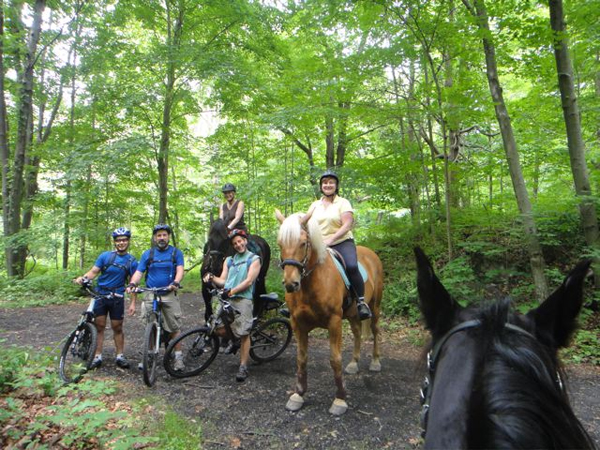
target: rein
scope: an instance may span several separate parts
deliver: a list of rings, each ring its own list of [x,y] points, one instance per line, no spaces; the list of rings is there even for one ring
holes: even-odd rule
[[[424,379],[420,393],[422,408],[420,415],[420,419],[422,431],[421,435],[424,437],[427,429],[428,415],[430,407],[430,403],[433,390],[433,384],[435,373],[437,363],[443,347],[450,337],[459,332],[478,327],[482,324],[478,318],[460,323],[449,330],[435,345],[427,354],[427,364],[428,372]],[[503,326],[510,330],[517,332],[535,339],[533,335],[519,326],[507,322]],[[563,391],[563,384],[559,373],[557,371],[557,384],[560,390]]]
[[[303,260],[301,261],[294,259],[285,259],[280,261],[279,266],[282,269],[288,265],[296,267],[300,270],[300,274],[301,280],[305,278],[314,270],[316,266],[309,270],[307,270],[307,266],[308,260],[310,256],[310,252],[311,246],[310,239],[307,239],[307,242],[305,254]]]

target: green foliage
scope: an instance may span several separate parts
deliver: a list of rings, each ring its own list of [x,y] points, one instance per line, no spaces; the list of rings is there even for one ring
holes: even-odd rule
[[[80,288],[69,281],[81,274],[78,272],[62,272],[48,271],[50,272],[39,274],[35,273],[23,279],[10,278],[5,276],[0,276],[0,306],[5,307],[23,307],[40,306],[63,303],[75,300],[80,292]]]
[[[47,370],[56,364],[54,352],[37,352],[27,349],[2,346],[0,350],[0,357],[3,362],[0,373],[0,390],[4,395],[6,406],[0,415],[0,425],[11,424],[8,437],[15,441],[19,440],[31,447],[44,445],[42,431],[57,432],[61,430],[67,431],[60,439],[61,443],[70,448],[89,448],[90,444],[103,446],[110,442],[112,448],[126,449],[135,442],[150,443],[153,439],[141,436],[139,428],[135,426],[135,420],[123,412],[107,409],[106,396],[115,392],[115,384],[104,381],[87,379],[76,385],[63,385],[57,376],[55,370]],[[31,412],[28,407],[31,403],[39,405]]]
[[[195,420],[187,420],[171,410],[168,410],[165,414],[159,431],[157,437],[157,444],[161,449],[168,450],[177,450],[198,449],[202,447],[202,433],[201,426],[197,424]]]

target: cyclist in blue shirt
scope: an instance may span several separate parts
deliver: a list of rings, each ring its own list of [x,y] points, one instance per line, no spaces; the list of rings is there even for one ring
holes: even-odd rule
[[[76,283],[81,285],[85,280],[92,280],[98,276],[96,291],[101,294],[117,294],[112,299],[104,298],[96,300],[94,310],[97,333],[97,344],[91,368],[98,368],[102,363],[102,353],[107,315],[109,315],[116,349],[116,365],[121,368],[129,368],[130,364],[123,354],[124,346],[123,320],[124,316],[124,294],[128,279],[135,273],[137,266],[137,261],[128,251],[131,236],[131,232],[126,227],[116,228],[112,234],[115,247],[115,251],[102,253],[98,257],[92,268],[84,275],[75,279]],[[131,294],[128,311],[128,315],[133,315],[135,311],[136,294]]]
[[[133,292],[141,280],[145,271],[146,274],[145,286],[152,288],[165,287],[165,291],[161,292],[163,317],[165,330],[170,333],[170,340],[180,335],[182,311],[177,293],[184,275],[184,257],[182,251],[168,244],[172,233],[171,228],[165,224],[158,224],[153,229],[153,241],[155,246],[143,253],[136,271],[133,275],[126,292]],[[153,294],[149,291],[145,296],[142,305],[142,319],[145,325],[148,321],[148,316],[152,311]],[[184,369],[181,351],[176,347],[175,355],[176,359],[174,369]]]
[[[248,371],[247,367],[249,358],[250,342],[249,336],[253,321],[253,294],[254,284],[260,271],[261,265],[260,257],[248,250],[248,235],[244,230],[234,229],[229,233],[229,239],[236,253],[232,256],[226,258],[220,277],[210,273],[204,274],[204,283],[210,283],[223,288],[222,298],[230,301],[232,305],[239,313],[230,325],[235,337],[240,340],[240,366],[235,379],[240,382],[245,381],[248,376]],[[223,326],[215,331],[221,336],[225,336],[225,330]]]

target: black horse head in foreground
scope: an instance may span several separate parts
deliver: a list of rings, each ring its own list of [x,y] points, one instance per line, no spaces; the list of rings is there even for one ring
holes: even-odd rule
[[[200,273],[202,279],[207,272],[217,275],[221,275],[225,258],[234,254],[234,250],[229,241],[227,227],[222,219],[217,219],[212,225],[209,231],[208,239],[204,249],[204,255]],[[250,235],[248,249],[261,257],[261,268],[258,276],[255,282],[254,297],[254,313],[255,317],[259,313],[260,305],[260,295],[266,294],[266,275],[269,267],[271,251],[268,243],[261,237],[257,235]],[[211,296],[208,289],[213,286],[205,284],[202,280],[202,294],[205,305],[205,320],[208,320],[212,312]]]
[[[415,248],[420,306],[426,325],[432,336],[432,349],[428,356],[429,371],[424,384],[422,421],[425,432],[425,448],[465,449],[470,448],[515,448],[540,449],[595,448],[594,443],[574,414],[568,400],[556,351],[568,345],[577,325],[576,320],[582,304],[584,278],[589,271],[590,261],[583,261],[574,268],[555,292],[538,307],[523,315],[511,312],[509,300],[499,301],[481,309],[461,307],[448,293],[435,274],[429,261],[421,249]]]

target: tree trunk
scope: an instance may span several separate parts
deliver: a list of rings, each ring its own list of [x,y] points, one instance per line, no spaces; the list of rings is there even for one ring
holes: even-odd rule
[[[4,235],[10,238],[15,237],[21,231],[21,214],[23,199],[26,155],[31,141],[30,137],[33,97],[34,73],[34,67],[36,60],[36,53],[42,26],[42,15],[45,8],[45,0],[36,0],[34,8],[33,21],[30,31],[23,71],[18,76],[20,87],[15,150],[8,197],[3,200],[8,202],[7,213],[7,220],[4,224]],[[10,239],[6,246],[7,270],[8,276],[23,276],[24,259],[26,255],[24,243]]]
[[[518,150],[511,123],[510,117],[503,98],[502,90],[499,80],[494,45],[490,37],[491,33],[489,26],[487,12],[484,0],[475,0],[473,8],[467,0],[463,0],[464,4],[478,20],[478,26],[482,32],[482,38],[486,64],[486,73],[491,94],[495,107],[495,112],[501,133],[512,182],[518,206],[524,226],[525,238],[530,261],[530,265],[535,286],[537,299],[542,302],[548,295],[547,279],[544,272],[545,264],[532,211],[531,205],[520,165]]]
[[[576,193],[580,197],[579,208],[584,235],[587,245],[598,250],[598,222],[590,184],[585,156],[585,146],[581,130],[580,116],[573,78],[573,70],[568,47],[568,39],[566,33],[566,26],[564,21],[562,0],[549,0],[551,26],[554,33],[554,38],[553,42],[561,100],[566,128],[570,161]],[[600,287],[600,274],[596,273],[595,280],[596,287]]]

